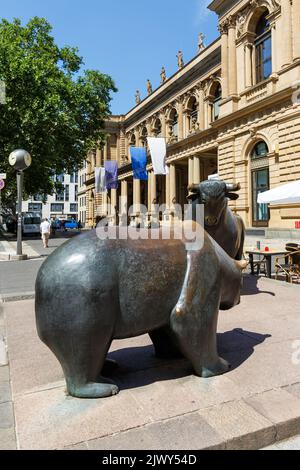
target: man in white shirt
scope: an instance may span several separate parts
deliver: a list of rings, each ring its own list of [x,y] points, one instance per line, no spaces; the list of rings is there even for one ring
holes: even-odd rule
[[[51,226],[47,218],[40,224],[40,229],[43,242],[44,248],[48,248],[48,242],[50,235]]]

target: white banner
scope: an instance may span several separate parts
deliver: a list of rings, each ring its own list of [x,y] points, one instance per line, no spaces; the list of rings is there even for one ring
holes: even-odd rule
[[[157,175],[165,175],[169,173],[168,168],[166,164],[166,154],[167,152],[166,147],[166,143],[165,138],[160,138],[148,137],[147,140],[151,156],[153,166],[154,174]]]
[[[95,187],[96,193],[101,193],[106,191],[105,182],[105,168],[101,167],[95,167]]]

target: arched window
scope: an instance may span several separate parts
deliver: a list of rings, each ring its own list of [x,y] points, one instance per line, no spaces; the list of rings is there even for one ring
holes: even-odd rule
[[[219,118],[220,110],[220,103],[222,99],[222,90],[221,85],[219,82],[214,93],[214,98],[212,106],[213,113],[212,120],[215,121]]]
[[[256,32],[255,47],[255,53],[256,75],[256,83],[260,82],[267,79],[272,73],[272,47],[271,28],[270,23],[267,18],[269,12],[265,12],[260,18],[257,24],[255,34]]]
[[[147,146],[147,136],[148,134],[146,126],[145,128],[144,126],[141,133],[141,137],[140,138],[142,146],[145,147]]]
[[[251,168],[252,190],[252,220],[254,226],[267,226],[269,219],[269,210],[267,204],[258,204],[257,201],[258,195],[262,192],[269,190],[269,163],[267,155],[268,155],[269,151],[267,144],[263,141],[260,141],[256,143],[251,152]]]
[[[251,156],[252,160],[255,159],[263,157],[265,157],[269,152],[267,144],[263,141],[259,141],[255,146],[252,151]]]
[[[178,139],[178,114],[175,108],[171,111],[170,116],[170,133],[172,138],[177,139]]]
[[[160,119],[156,119],[154,123],[153,129],[153,133],[155,137],[162,137],[162,125]]]
[[[134,134],[132,134],[130,140],[130,146],[134,146],[132,147],[136,146],[136,138]]]
[[[192,97],[189,102],[189,107],[188,105],[189,113],[188,115],[189,119],[189,129],[190,131],[194,131],[197,130],[198,116],[198,105],[197,101],[195,97]]]

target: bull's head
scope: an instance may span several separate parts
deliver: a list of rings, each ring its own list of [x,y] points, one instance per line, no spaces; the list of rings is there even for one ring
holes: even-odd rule
[[[239,183],[228,184],[222,181],[210,180],[212,181],[205,181],[199,184],[194,184],[189,187],[189,194],[187,198],[192,201],[193,204],[204,204],[204,213],[205,225],[209,227],[214,227],[218,224],[228,205],[228,199],[233,200],[238,199],[239,195],[235,193],[241,188]]]

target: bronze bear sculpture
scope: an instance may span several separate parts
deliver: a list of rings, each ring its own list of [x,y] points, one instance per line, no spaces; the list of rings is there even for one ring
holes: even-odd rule
[[[171,340],[192,365],[196,375],[208,378],[228,371],[228,364],[217,355],[216,333],[219,308],[228,309],[239,303],[243,263],[230,258],[222,248],[202,229],[204,241],[201,249],[187,252],[184,240],[172,239],[124,240],[119,238],[100,240],[95,230],[72,239],[53,252],[40,268],[36,282],[36,320],[38,333],[41,339],[54,353],[62,366],[69,394],[76,397],[89,398],[106,397],[118,393],[118,387],[101,375],[107,353],[113,339],[127,338],[162,330],[170,336]]]

